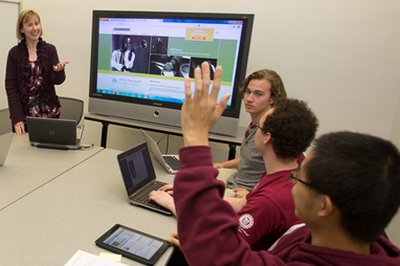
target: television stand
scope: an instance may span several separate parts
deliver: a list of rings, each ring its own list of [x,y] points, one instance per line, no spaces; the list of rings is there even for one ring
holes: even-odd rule
[[[182,132],[180,128],[171,126],[151,123],[143,121],[124,118],[109,116],[102,115],[90,113],[86,113],[84,116],[84,119],[92,121],[99,122],[102,124],[101,143],[100,145],[105,148],[107,145],[108,127],[110,124],[120,126],[132,128],[142,129],[170,135],[182,136]],[[246,127],[239,127],[237,131],[237,136],[231,136],[219,134],[211,133],[209,135],[209,140],[215,142],[219,143],[228,144],[229,148],[228,156],[228,160],[236,158],[236,146],[240,146]]]

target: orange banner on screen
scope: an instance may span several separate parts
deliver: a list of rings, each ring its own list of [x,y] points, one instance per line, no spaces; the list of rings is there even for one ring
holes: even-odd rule
[[[210,28],[187,28],[186,31],[186,40],[201,41],[213,41],[214,37],[214,29]]]

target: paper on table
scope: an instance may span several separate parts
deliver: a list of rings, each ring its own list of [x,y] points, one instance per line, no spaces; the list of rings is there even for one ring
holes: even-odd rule
[[[107,252],[102,252],[98,255],[101,257],[106,258],[112,261],[117,262],[121,262],[122,256],[123,255]]]
[[[106,258],[101,257],[90,253],[85,252],[81,250],[78,250],[68,261],[64,266],[126,266],[126,264],[124,264],[117,262],[112,261]]]

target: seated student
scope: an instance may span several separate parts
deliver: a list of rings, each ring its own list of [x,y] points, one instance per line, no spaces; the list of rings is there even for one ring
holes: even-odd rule
[[[236,212],[239,223],[239,233],[250,245],[255,250],[269,248],[288,228],[300,222],[294,214],[294,206],[291,191],[293,185],[290,181],[289,176],[297,167],[297,159],[311,143],[314,138],[318,124],[317,118],[304,102],[292,99],[280,99],[275,101],[274,107],[261,116],[254,141],[257,149],[261,152],[267,173],[262,176],[258,185],[246,197],[238,198],[225,197],[225,200],[230,203]],[[166,207],[176,214],[175,208],[172,197],[164,193],[152,192],[150,198]]]
[[[224,181],[229,189],[227,196],[233,196],[244,197],[259,181],[265,172],[265,166],[262,155],[256,148],[254,142],[256,130],[256,125],[263,114],[274,106],[274,101],[286,98],[286,93],[283,81],[277,72],[267,69],[260,69],[247,76],[241,85],[240,90],[243,96],[243,101],[246,112],[251,116],[251,122],[247,129],[242,141],[240,151],[240,157],[220,163],[214,163],[214,166],[219,169],[219,174],[218,178]],[[157,198],[163,198],[168,199],[166,193],[158,192]],[[160,189],[160,191],[172,191],[172,186],[168,186]],[[304,158],[301,154],[300,159]]]
[[[225,196],[232,196],[243,197],[258,183],[260,179],[265,173],[265,163],[262,155],[255,145],[254,139],[257,129],[256,125],[263,114],[274,106],[274,101],[281,99],[286,99],[286,93],[283,81],[277,72],[267,69],[262,69],[254,72],[247,76],[240,88],[243,98],[244,106],[251,118],[251,122],[243,138],[240,150],[240,157],[221,163],[215,163],[214,166],[219,169],[219,174],[218,178],[224,181],[229,189]],[[172,197],[173,191],[172,185],[167,185],[162,187],[157,191],[150,193],[150,199],[154,201],[175,213],[175,208]],[[304,158],[302,154],[299,157],[300,160]]]
[[[208,93],[210,83],[208,65],[204,64],[195,73],[195,92],[192,98],[190,82],[186,81],[186,98],[182,108],[182,127],[185,147],[180,150],[181,171],[175,176],[174,193],[181,249],[190,265],[357,265],[400,265],[400,250],[384,238],[379,236],[398,210],[400,203],[400,155],[395,146],[388,141],[368,135],[348,132],[339,132],[324,135],[317,139],[312,150],[292,177],[294,184],[292,192],[295,204],[295,213],[306,225],[282,237],[276,246],[270,251],[253,251],[243,238],[239,237],[237,217],[230,205],[222,199],[225,186],[215,178],[219,172],[212,166],[211,150],[208,144],[208,132],[219,118],[225,108],[229,96],[225,95],[218,104],[217,100],[221,81],[221,67],[217,68],[212,90]]]
[[[243,96],[243,105],[246,111],[251,116],[251,121],[242,140],[240,151],[240,157],[220,163],[214,163],[214,167],[219,168],[219,174],[218,178],[222,180],[227,184],[227,188],[232,189],[240,198],[253,189],[265,172],[265,164],[262,155],[255,145],[254,139],[257,129],[256,125],[263,114],[274,106],[274,101],[287,98],[284,84],[278,73],[272,70],[266,69],[262,69],[254,72],[247,76],[243,82],[240,89]]]
[[[255,138],[256,147],[261,153],[265,162],[266,174],[262,176],[257,186],[244,198],[225,198],[237,213],[239,224],[239,233],[250,245],[254,250],[265,249],[272,245],[283,233],[293,225],[299,223],[294,213],[294,205],[291,190],[293,185],[290,181],[290,175],[297,167],[297,158],[304,152],[314,139],[318,124],[317,118],[304,102],[293,99],[276,100],[273,108],[266,112],[261,118]]]

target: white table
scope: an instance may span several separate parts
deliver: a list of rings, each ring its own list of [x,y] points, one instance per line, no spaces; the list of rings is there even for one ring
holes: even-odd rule
[[[6,208],[11,204],[21,199],[30,193],[56,178],[70,169],[94,155],[104,148],[98,147],[93,147],[86,150],[72,151],[45,149],[41,149],[30,146],[27,135],[18,136],[14,134],[10,149],[4,165],[0,167],[0,210]]]
[[[78,249],[95,254],[106,251],[94,245],[95,240],[115,224],[119,223],[162,238],[167,238],[171,233],[176,231],[176,217],[166,216],[138,207],[129,204],[116,158],[119,151],[105,149],[90,158],[70,169],[50,182],[31,193],[0,212],[0,265],[41,265],[63,265]],[[159,179],[168,182],[173,182],[173,176],[167,174],[158,163],[154,163]],[[168,260],[173,248],[169,248],[156,265],[164,265]],[[134,261],[124,258],[122,262],[129,265],[139,265]]]

